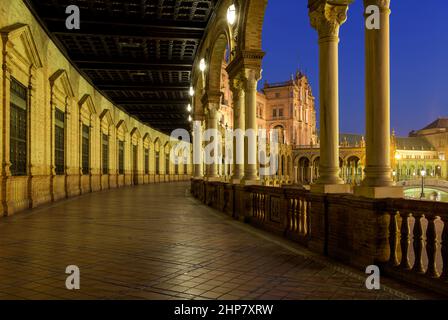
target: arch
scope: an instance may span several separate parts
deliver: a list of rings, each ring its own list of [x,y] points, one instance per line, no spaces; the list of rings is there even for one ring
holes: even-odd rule
[[[230,42],[227,33],[221,31],[218,35],[212,45],[208,61],[209,61],[208,75],[206,80],[207,86],[207,90],[210,92],[221,92],[222,68],[222,63],[225,58],[225,54],[228,46]]]
[[[297,171],[298,177],[295,178],[297,178],[299,183],[303,184],[307,184],[311,183],[311,173],[310,168],[311,166],[311,162],[309,158],[305,156],[302,156],[302,157],[298,159],[298,173]]]
[[[283,124],[276,123],[276,124],[271,125],[270,133],[271,132],[277,131],[277,135],[278,141],[280,144],[283,144],[285,140],[285,128]],[[269,138],[270,140],[270,137]]]
[[[240,46],[242,50],[261,51],[262,49],[262,33],[264,21],[265,11],[266,13],[267,0],[246,0],[248,1],[243,1],[245,6],[244,9],[244,15],[243,20],[240,27],[245,29],[240,29],[241,39]]]
[[[346,159],[341,173],[346,182],[350,184],[356,184],[360,183],[362,174],[361,169],[361,160],[359,156],[357,155],[351,155],[344,158]]]

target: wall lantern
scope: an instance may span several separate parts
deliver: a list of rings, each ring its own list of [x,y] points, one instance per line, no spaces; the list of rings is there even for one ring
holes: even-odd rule
[[[203,72],[206,70],[206,63],[204,58],[203,57],[200,61],[199,66],[200,71]]]
[[[228,8],[227,13],[227,20],[229,24],[233,26],[236,21],[236,8],[234,4],[233,4]]]

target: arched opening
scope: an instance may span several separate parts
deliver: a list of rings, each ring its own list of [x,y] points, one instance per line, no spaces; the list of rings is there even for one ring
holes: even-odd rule
[[[302,157],[301,159],[300,157],[298,164],[299,164],[298,171],[298,182],[301,184],[306,185],[311,183],[311,179],[310,160],[306,157]]]
[[[361,170],[360,160],[358,156],[351,156],[347,159],[345,169],[346,176],[345,174],[345,180],[347,184],[359,185],[361,182],[362,168]]]
[[[312,169],[313,171],[312,182],[316,180],[320,177],[319,167],[320,163],[320,158],[318,155],[313,161]]]

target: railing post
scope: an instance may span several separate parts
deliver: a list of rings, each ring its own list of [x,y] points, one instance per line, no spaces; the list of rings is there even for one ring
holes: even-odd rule
[[[414,265],[412,269],[415,272],[420,273],[424,273],[424,270],[422,260],[422,254],[424,246],[423,231],[422,223],[423,215],[418,213],[413,215],[415,219],[413,232],[414,234],[413,242],[415,259]]]
[[[435,224],[437,220],[437,218],[431,215],[431,216],[427,218],[428,222],[427,232],[426,236],[427,240],[427,247],[426,245],[428,260],[428,267],[426,275],[432,278],[437,278],[439,275],[437,270],[436,257],[438,248],[438,244]]]
[[[327,196],[322,194],[310,194],[310,200],[312,204],[310,214],[310,221],[312,228],[309,237],[309,241],[308,246],[312,251],[316,252],[327,255],[327,239],[328,235],[327,220],[327,207],[326,200]]]
[[[401,260],[400,267],[405,270],[410,270],[411,268],[408,255],[410,242],[410,230],[409,221],[410,215],[411,214],[402,212],[400,213],[401,219],[401,238],[400,242],[402,255]]]

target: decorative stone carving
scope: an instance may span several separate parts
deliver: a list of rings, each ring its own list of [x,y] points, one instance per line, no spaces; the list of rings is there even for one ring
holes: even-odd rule
[[[324,2],[315,9],[310,11],[309,16],[310,16],[311,26],[318,31],[319,37],[320,39],[324,39],[330,37],[338,37],[340,27],[347,19],[348,4],[331,4],[327,2]]]

